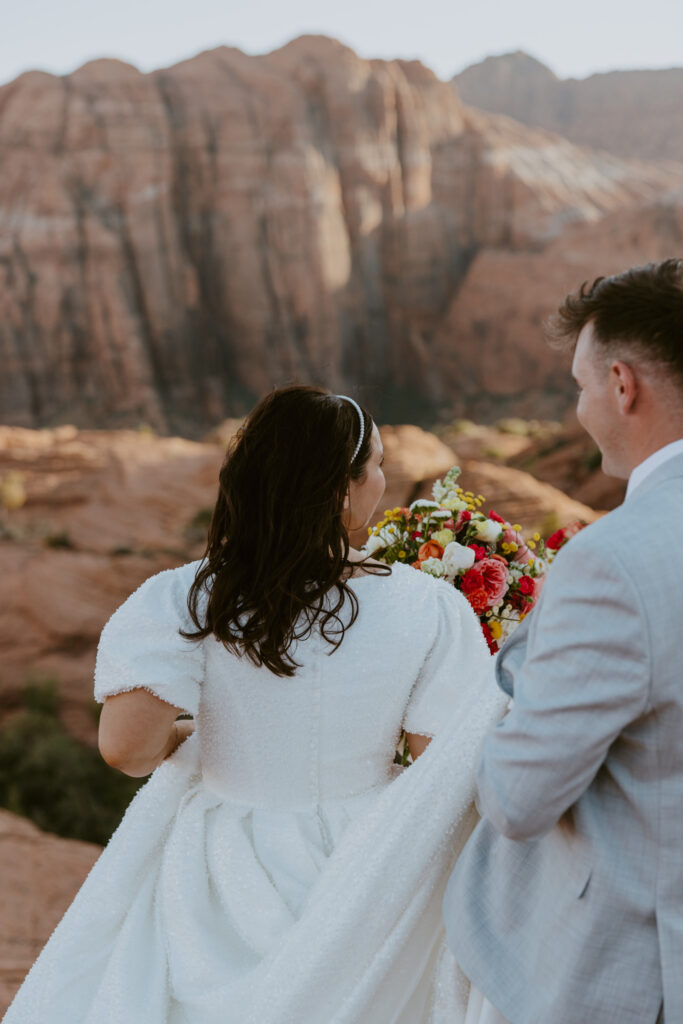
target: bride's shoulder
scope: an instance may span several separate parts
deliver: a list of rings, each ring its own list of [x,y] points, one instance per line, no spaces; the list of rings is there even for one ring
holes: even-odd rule
[[[198,560],[177,567],[162,570],[148,577],[133,591],[124,600],[115,611],[106,626],[111,627],[113,622],[132,616],[150,612],[157,618],[169,613],[173,616],[186,610],[188,594],[202,562]]]
[[[447,588],[442,581],[428,575],[409,565],[398,562],[391,565],[391,574],[372,574],[376,580],[382,580],[382,589],[397,595],[411,596],[415,598],[422,596],[438,600],[437,591]]]

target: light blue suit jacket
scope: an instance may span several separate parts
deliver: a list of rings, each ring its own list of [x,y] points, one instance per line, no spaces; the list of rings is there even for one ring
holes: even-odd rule
[[[676,456],[646,477],[624,504],[574,537],[552,565],[539,604],[500,652],[497,669],[499,685],[514,697],[512,709],[483,742],[478,776],[479,802],[483,816],[457,863],[445,895],[444,912],[450,946],[467,976],[513,1024],[654,1024],[663,999],[666,1024],[683,1024],[683,456]]]

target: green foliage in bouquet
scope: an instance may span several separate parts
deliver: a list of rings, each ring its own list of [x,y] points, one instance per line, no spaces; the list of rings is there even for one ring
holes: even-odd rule
[[[23,707],[6,720],[0,732],[0,806],[30,819],[42,829],[70,838],[105,844],[117,826],[127,806],[143,780],[130,778],[106,765],[97,750],[80,743],[68,734],[58,717],[58,691],[55,682],[45,681],[27,687],[24,693]]]

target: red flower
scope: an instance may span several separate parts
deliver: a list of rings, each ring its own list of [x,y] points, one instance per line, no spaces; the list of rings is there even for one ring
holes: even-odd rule
[[[494,640],[488,623],[485,622],[481,624],[483,633],[490,651],[493,655],[499,649],[496,641]]]
[[[455,525],[455,531],[457,532],[467,523],[471,521],[471,512],[468,510],[462,510],[458,515]]]
[[[469,545],[468,546],[474,551],[475,557],[475,561],[479,562],[487,556],[487,551],[486,547],[474,543]]]
[[[561,547],[566,540],[565,532],[564,529],[559,529],[548,538],[546,542],[546,547],[551,550],[556,551]]]
[[[502,524],[506,522],[501,516],[491,509],[489,512],[489,518],[493,520]]]
[[[580,520],[577,520],[558,530],[549,537],[546,542],[546,547],[551,550],[556,551],[560,549],[566,541],[570,539],[583,529],[587,524]]]
[[[484,588],[484,577],[477,569],[471,568],[463,575],[461,588],[463,593],[467,595],[473,592]]]
[[[449,529],[453,530],[455,524],[453,518],[450,518],[443,523],[443,528],[445,529]]]
[[[411,538],[414,540],[423,540],[423,535],[418,531],[416,531],[411,534]]]
[[[523,595],[532,596],[535,592],[535,581],[531,577],[523,576],[519,580],[519,589]]]

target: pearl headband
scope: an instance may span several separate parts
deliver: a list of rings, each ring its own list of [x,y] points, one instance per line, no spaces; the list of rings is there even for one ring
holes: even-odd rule
[[[350,397],[343,395],[337,395],[336,398],[349,402],[354,407],[358,415],[360,424],[360,429],[359,438],[354,451],[351,461],[353,463],[359,452],[363,442],[365,430],[364,417],[360,406]]]

